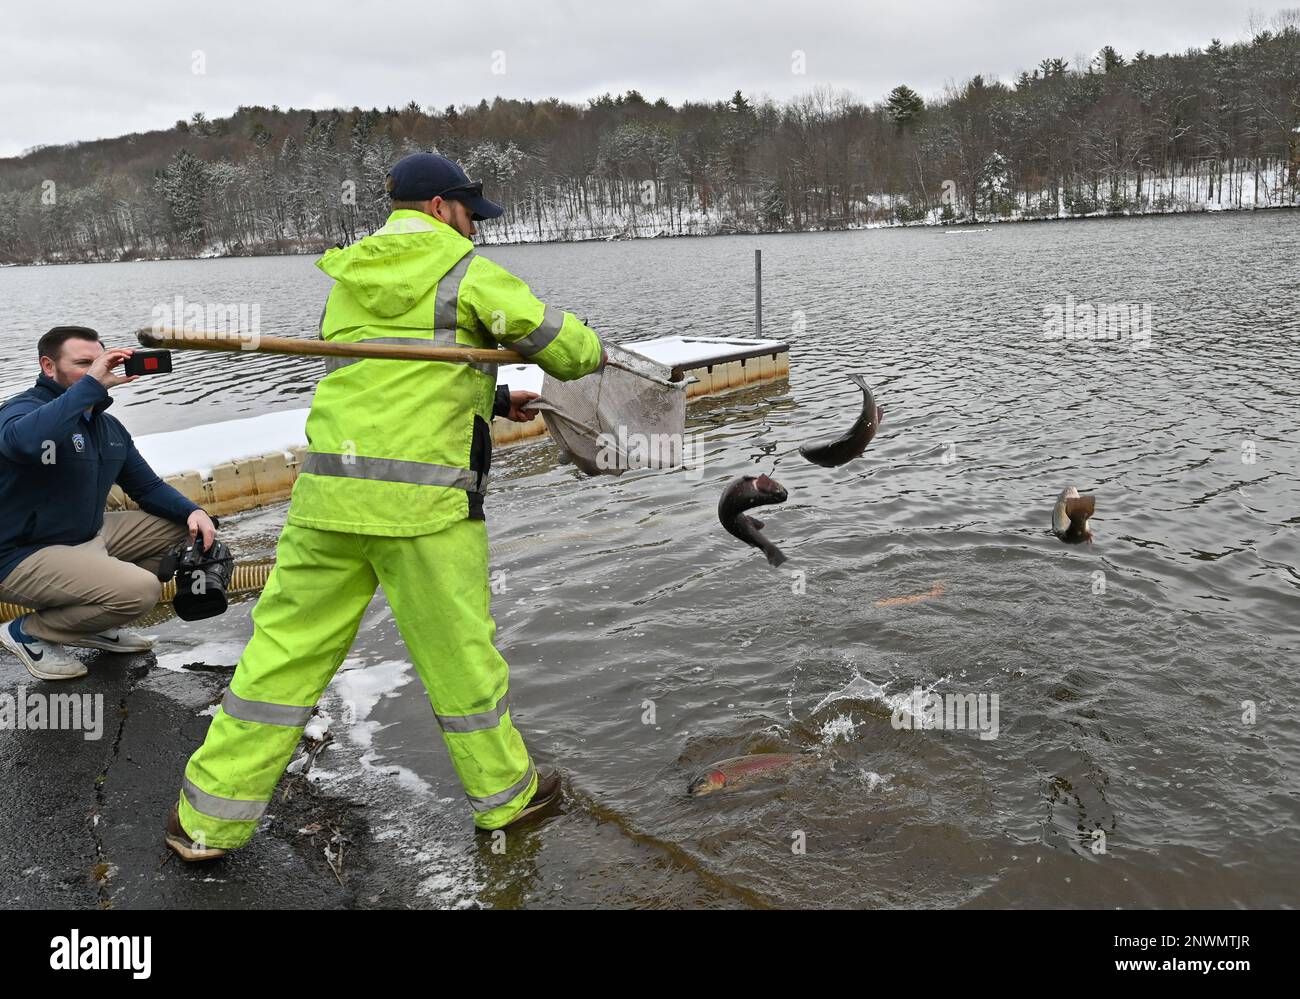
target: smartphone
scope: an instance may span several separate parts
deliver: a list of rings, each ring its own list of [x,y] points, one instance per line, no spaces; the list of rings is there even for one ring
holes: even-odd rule
[[[165,349],[145,350],[138,349],[125,361],[124,372],[127,376],[161,373],[168,373],[173,370],[170,351]]]

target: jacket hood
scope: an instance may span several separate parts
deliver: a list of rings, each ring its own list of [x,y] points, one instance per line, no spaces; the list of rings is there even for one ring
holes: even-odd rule
[[[350,246],[328,250],[316,264],[321,270],[346,287],[359,304],[377,316],[389,318],[404,314],[429,293],[437,283],[472,247],[472,243],[445,223],[416,211],[400,210],[392,213],[382,229]]]

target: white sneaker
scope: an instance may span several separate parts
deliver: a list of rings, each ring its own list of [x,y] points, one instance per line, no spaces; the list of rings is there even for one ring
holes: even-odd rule
[[[0,643],[18,656],[32,676],[44,680],[65,680],[78,678],[87,674],[88,670],[79,660],[66,654],[61,645],[43,641],[32,636],[22,639],[15,632],[17,621],[0,626]]]
[[[119,629],[113,629],[99,633],[86,635],[76,641],[70,641],[65,644],[77,647],[96,649],[113,652],[128,653],[137,653],[151,650],[154,644],[151,638],[132,634]]]

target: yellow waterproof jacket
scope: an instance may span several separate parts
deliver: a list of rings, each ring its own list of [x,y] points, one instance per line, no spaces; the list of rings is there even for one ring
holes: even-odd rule
[[[497,365],[399,360],[330,358],[314,396],[307,423],[308,452],[292,493],[288,522],[316,529],[391,536],[411,536],[435,532],[468,517],[481,518],[491,456],[491,423]],[[598,336],[575,317],[538,301],[524,282],[474,251],[471,241],[440,221],[417,211],[397,210],[380,230],[348,247],[328,250],[316,265],[335,280],[322,317],[320,335],[329,341],[505,347],[523,352],[553,376],[568,381],[598,369],[602,350]]]

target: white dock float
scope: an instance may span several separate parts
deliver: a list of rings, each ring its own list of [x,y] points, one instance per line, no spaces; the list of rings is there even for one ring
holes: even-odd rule
[[[287,501],[305,454],[307,407],[140,437],[134,440],[140,452],[163,479],[215,516]],[[665,336],[621,345],[672,368],[676,376],[692,380],[687,389],[688,400],[789,377],[789,346],[781,341]],[[523,425],[495,417],[492,427],[494,445],[519,443],[547,433],[541,416]],[[497,381],[515,390],[540,391],[544,374],[536,365],[501,365]],[[107,500],[109,510],[135,508],[116,485]]]

